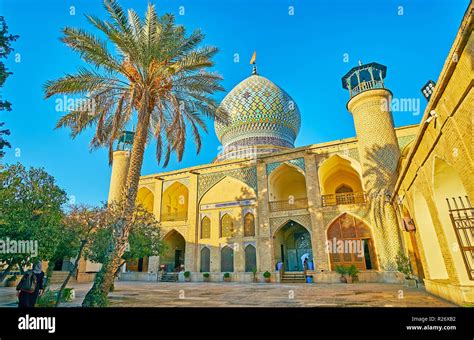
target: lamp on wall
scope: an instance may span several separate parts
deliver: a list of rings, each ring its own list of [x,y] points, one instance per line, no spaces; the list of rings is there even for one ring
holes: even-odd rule
[[[403,219],[403,223],[404,227],[407,232],[415,231],[416,229],[414,222],[412,218],[408,216],[404,216]]]

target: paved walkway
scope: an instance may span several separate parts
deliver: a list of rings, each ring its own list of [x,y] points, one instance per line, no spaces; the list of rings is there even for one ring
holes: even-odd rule
[[[451,307],[455,305],[427,293],[421,288],[410,288],[397,284],[366,283],[344,284],[276,284],[254,283],[186,283],[134,282],[116,282],[114,292],[109,295],[111,307]],[[0,307],[15,307],[15,288],[9,288],[1,287],[0,292]],[[91,284],[72,284],[76,292],[76,298],[73,302],[61,304],[64,307],[75,307],[80,305]]]

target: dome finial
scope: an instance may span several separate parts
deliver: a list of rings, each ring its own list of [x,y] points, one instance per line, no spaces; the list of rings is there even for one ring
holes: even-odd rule
[[[256,75],[257,74],[256,59],[256,52],[255,50],[250,61],[250,64],[253,65],[252,75]]]

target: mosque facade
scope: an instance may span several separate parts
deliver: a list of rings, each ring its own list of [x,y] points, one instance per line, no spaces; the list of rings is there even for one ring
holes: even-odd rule
[[[241,282],[261,280],[264,272],[269,271],[273,282],[301,281],[302,275],[312,275],[315,282],[340,282],[335,267],[356,265],[360,282],[401,282],[405,279],[397,270],[396,258],[400,252],[409,256],[414,275],[430,292],[460,304],[474,303],[474,218],[471,203],[474,198],[473,154],[474,68],[473,64],[472,3],[465,16],[420,124],[395,128],[388,102],[394,97],[384,83],[388,68],[378,63],[361,64],[349,70],[341,81],[348,94],[347,109],[353,117],[356,137],[299,147],[294,146],[303,118],[290,94],[255,69],[250,76],[236,85],[221,102],[219,109],[228,112],[228,122],[215,122],[215,132],[223,147],[212,163],[178,170],[141,176],[137,201],[153,213],[160,222],[162,235],[167,248],[164,254],[127,263],[121,278],[151,280],[180,277],[179,272],[190,271],[191,281],[205,281],[203,273],[209,273],[210,281],[223,281],[224,273],[229,273],[230,280]],[[123,187],[128,166],[128,150],[114,152],[109,201],[117,200]]]

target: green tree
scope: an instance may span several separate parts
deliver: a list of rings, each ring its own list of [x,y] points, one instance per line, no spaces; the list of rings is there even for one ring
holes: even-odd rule
[[[146,143],[156,140],[156,158],[166,166],[172,153],[176,154],[179,162],[182,158],[185,146],[187,130],[191,130],[199,153],[201,145],[200,130],[206,131],[205,117],[225,120],[228,114],[217,111],[218,104],[211,95],[223,89],[220,84],[221,78],[218,74],[205,70],[213,66],[212,59],[217,52],[216,47],[200,46],[205,36],[198,29],[188,35],[183,26],[176,25],[174,16],[169,14],[158,16],[154,6],[149,4],[143,20],[130,8],[127,14],[115,0],[104,0],[104,6],[108,13],[109,21],[91,15],[87,16],[88,21],[104,35],[106,40],[84,30],[68,27],[64,28],[62,41],[81,56],[91,67],[81,69],[75,74],[68,74],[58,80],[48,81],[45,85],[46,98],[59,94],[77,96],[88,96],[90,105],[82,105],[63,116],[57,123],[57,127],[69,127],[73,138],[90,126],[95,126],[95,134],[91,142],[91,148],[108,147],[110,162],[114,143],[129,122],[136,121],[136,131],[131,151],[129,168],[122,198],[124,205],[122,220],[114,233],[114,245],[110,248],[108,257],[84,301],[84,306],[94,306],[94,301],[104,301],[107,295],[127,244],[131,226],[130,217],[134,208]],[[91,294],[101,294],[103,298],[95,299]]]
[[[17,40],[18,36],[14,35],[8,33],[8,26],[7,26],[3,16],[0,16],[0,59],[6,59],[13,50],[11,47],[11,43]],[[10,143],[6,140],[4,136],[10,135],[10,131],[7,129],[0,129],[0,158],[4,157],[4,153],[3,149],[6,147],[10,148],[11,147]],[[8,71],[4,63],[0,60],[0,88],[2,88],[6,80],[12,73]],[[0,99],[0,111],[6,110],[7,111],[11,111],[11,104],[7,101]],[[4,122],[0,122],[0,127],[4,126]]]
[[[159,255],[163,252],[164,246],[160,236],[159,222],[156,220],[154,215],[146,210],[143,206],[137,205],[132,212],[130,222],[131,229],[130,230],[129,243],[121,258],[120,264],[114,273],[114,277],[117,275],[120,268],[126,261],[146,257]],[[100,225],[92,236],[84,254],[86,259],[98,263],[103,263],[108,260],[109,248],[114,244],[114,234],[117,230],[116,226],[122,222],[122,206],[118,204],[109,204],[102,212],[103,218],[100,219]],[[102,301],[94,301],[94,306],[97,302],[101,307],[107,305],[107,301],[101,294],[93,295],[96,299],[105,299]],[[102,271],[96,275],[105,275]]]
[[[21,269],[37,260],[48,260],[53,257],[60,238],[61,222],[63,215],[62,206],[67,200],[67,194],[56,185],[54,178],[41,168],[31,168],[27,169],[22,165],[18,163],[7,166],[0,171],[0,240],[29,241],[37,242],[37,253],[34,253],[34,248],[30,248],[30,253],[23,253],[6,251],[0,252],[0,262],[6,263],[6,268],[0,276],[0,282],[11,268],[18,265]]]
[[[58,306],[64,291],[70,279],[74,274],[78,268],[80,260],[82,259],[86,248],[91,242],[98,228],[103,225],[104,215],[103,209],[97,208],[91,208],[84,206],[71,206],[69,210],[62,221],[61,236],[55,252],[54,259],[75,258],[74,262],[70,269],[68,274],[61,286],[57,295],[55,306]]]

